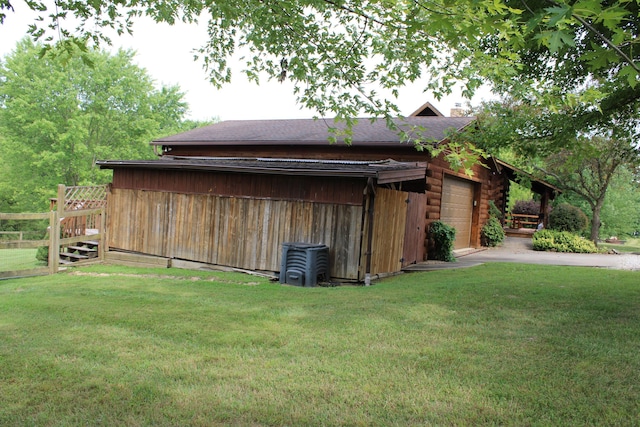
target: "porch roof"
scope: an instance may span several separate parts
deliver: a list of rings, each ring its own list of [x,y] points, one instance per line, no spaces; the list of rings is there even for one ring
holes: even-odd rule
[[[562,193],[562,190],[555,186],[541,179],[535,177],[531,174],[525,171],[494,157],[493,159],[499,172],[505,174],[509,180],[515,181],[518,175],[526,176],[531,181],[531,191],[540,194],[548,193],[551,199]]]

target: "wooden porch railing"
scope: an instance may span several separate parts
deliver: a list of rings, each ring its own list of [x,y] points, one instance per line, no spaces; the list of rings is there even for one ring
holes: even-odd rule
[[[507,213],[505,221],[505,226],[513,229],[528,228],[535,229],[539,223],[539,215],[521,214],[515,214]]]

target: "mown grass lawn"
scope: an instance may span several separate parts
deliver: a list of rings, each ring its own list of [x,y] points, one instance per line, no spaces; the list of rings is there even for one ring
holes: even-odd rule
[[[466,269],[408,274],[384,280],[370,287],[296,288],[240,274],[95,266],[53,276],[0,281],[0,425],[399,425],[636,425],[640,417],[640,272],[510,264],[488,264]]]
[[[0,249],[0,271],[13,271],[31,269],[47,266],[46,262],[41,262],[36,259],[36,255],[37,249]]]

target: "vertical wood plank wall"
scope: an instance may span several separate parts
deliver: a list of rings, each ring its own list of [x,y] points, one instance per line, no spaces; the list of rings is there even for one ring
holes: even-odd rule
[[[154,255],[253,270],[280,271],[281,243],[298,241],[329,245],[331,276],[351,280],[358,278],[358,264],[361,246],[362,206],[279,200],[225,197],[199,194],[186,194],[114,188],[109,195],[108,208],[109,247]]]
[[[407,208],[405,236],[402,267],[421,262],[425,259],[426,249],[426,230],[425,225],[427,202],[427,198],[426,194],[409,192],[407,195]]]
[[[373,234],[371,260],[371,274],[376,274],[401,271],[402,263],[407,215],[407,203],[408,193],[381,188],[376,188],[373,219]],[[362,257],[360,262],[361,266],[361,279],[364,279],[366,262],[366,251],[369,226],[368,227],[369,215],[365,220]]]

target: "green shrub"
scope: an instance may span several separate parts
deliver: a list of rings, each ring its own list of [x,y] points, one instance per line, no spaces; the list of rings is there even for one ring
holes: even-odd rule
[[[503,214],[502,213],[496,206],[494,202],[495,201],[489,201],[489,216],[497,218],[498,220],[502,219]]]
[[[494,247],[500,244],[504,241],[505,235],[503,227],[498,218],[492,216],[482,228],[481,233],[482,245],[487,246]]]
[[[48,263],[49,247],[47,246],[40,246],[42,247],[38,247],[36,254],[36,259],[43,262]]]
[[[533,235],[533,249],[537,251],[550,251],[559,252],[582,253],[597,253],[597,248],[593,242],[575,234],[565,231],[547,230],[540,230]]]
[[[429,239],[430,241],[428,254],[430,259],[440,260],[442,261],[451,262],[456,261],[453,252],[456,230],[452,227],[440,221],[434,221],[429,228]]]
[[[553,230],[562,231],[567,231],[573,233],[580,232],[586,229],[588,222],[587,216],[577,207],[567,204],[561,204],[553,208],[553,209],[549,215],[549,228]]]

